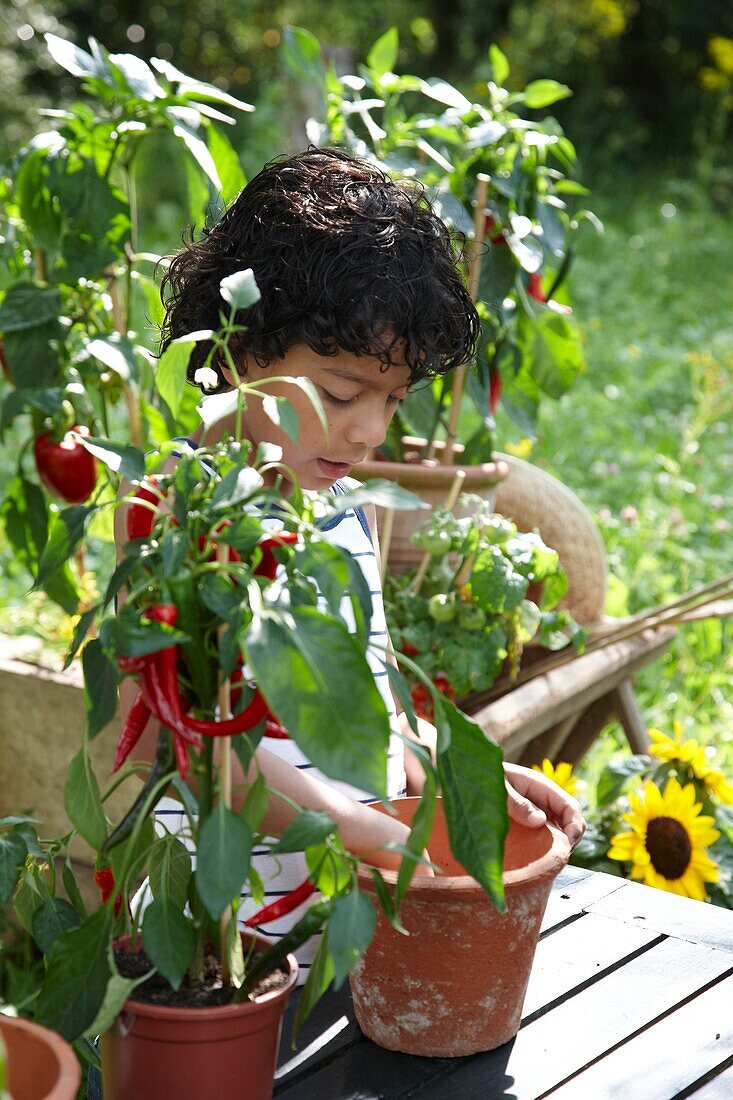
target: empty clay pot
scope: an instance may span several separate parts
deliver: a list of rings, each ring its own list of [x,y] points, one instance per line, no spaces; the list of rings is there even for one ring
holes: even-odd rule
[[[7,1053],[8,1088],[13,1100],[74,1100],[81,1080],[80,1066],[72,1047],[58,1034],[31,1021],[0,1014],[0,1031]]]
[[[440,801],[428,852],[443,873],[434,877],[415,877],[401,908],[401,919],[410,936],[396,933],[380,912],[375,935],[364,957],[351,972],[351,984],[356,1017],[364,1033],[381,1046],[417,1056],[456,1057],[492,1049],[510,1040],[520,1028],[521,1012],[542,919],[553,881],[569,859],[570,845],[564,834],[548,826],[533,830],[512,822],[506,842],[504,880],[507,911],[499,914],[480,886],[451,855]],[[418,800],[407,798],[393,802],[400,820],[409,822]],[[372,876],[360,873],[360,888],[374,894]],[[382,872],[387,883],[396,881],[395,872]]]

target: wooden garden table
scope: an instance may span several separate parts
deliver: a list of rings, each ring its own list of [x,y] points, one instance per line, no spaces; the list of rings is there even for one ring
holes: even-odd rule
[[[416,1097],[463,1100],[498,1098],[572,1100],[670,1100],[694,1095],[699,1100],[733,1098],[733,913],[604,874],[570,867],[559,877],[550,898],[525,1003],[521,1030],[515,1039],[495,1051],[459,1059],[430,1059],[385,1051],[363,1037],[354,1019],[348,987],[325,996],[305,1025],[294,1054],[290,1046],[290,1030],[297,994],[286,1015],[275,1096],[284,1100],[363,1100]]]

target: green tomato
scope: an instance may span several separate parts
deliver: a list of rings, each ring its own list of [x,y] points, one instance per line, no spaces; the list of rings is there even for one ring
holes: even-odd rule
[[[483,609],[474,604],[464,603],[460,608],[458,614],[458,624],[463,629],[471,632],[480,630],[486,624],[486,614]]]
[[[429,613],[434,620],[439,623],[445,623],[454,619],[457,613],[457,606],[454,594],[439,593],[430,598],[428,606]]]
[[[445,529],[433,529],[422,533],[420,540],[420,544],[425,551],[432,555],[442,555],[448,552],[451,548],[452,540],[450,535]]]

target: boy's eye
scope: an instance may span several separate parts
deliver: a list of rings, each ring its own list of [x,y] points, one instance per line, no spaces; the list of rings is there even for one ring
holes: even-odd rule
[[[354,404],[358,399],[358,394],[348,399],[341,398],[325,389],[321,391],[324,398],[330,403],[339,407],[348,407]]]

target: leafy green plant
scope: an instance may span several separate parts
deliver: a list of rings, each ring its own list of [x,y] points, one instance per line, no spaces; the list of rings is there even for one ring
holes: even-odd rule
[[[42,839],[28,818],[5,818],[0,827],[0,900],[12,900],[17,915],[44,955],[45,969],[20,1008],[77,1043],[91,1057],[88,1040],[107,1028],[141,980],[120,974],[113,949],[118,935],[139,935],[152,968],[174,988],[197,978],[207,943],[215,946],[234,1001],[244,998],[261,974],[275,967],[286,952],[328,924],[300,1004],[301,1021],[332,980],[340,985],[368,944],[375,922],[374,906],[358,891],[355,857],[345,850],[334,823],[324,813],[299,812],[277,842],[261,834],[269,799],[286,796],[267,787],[253,752],[263,734],[290,736],[323,772],[385,799],[389,721],[366,656],[372,603],[357,560],[325,541],[319,525],[358,502],[377,500],[399,507],[415,503],[391,483],[371,483],[344,496],[280,493],[277,450],[263,445],[256,453],[235,435],[185,448],[172,465],[173,442],[144,455],[130,444],[79,437],[105,468],[131,482],[124,553],[100,600],[79,621],[68,659],[81,649],[87,713],[83,742],[70,763],[65,792],[70,831],[59,839]],[[395,926],[399,926],[399,904],[424,850],[440,789],[455,853],[498,906],[502,905],[502,847],[507,824],[500,751],[471,720],[435,692],[434,706],[439,739],[436,761],[415,745],[427,776],[422,806],[401,854],[402,866],[393,895],[375,867],[380,903]],[[273,854],[304,850],[310,871],[293,903],[320,889],[321,896],[287,936],[256,962],[244,953],[232,919],[243,887],[257,900],[264,888],[249,858],[254,845],[269,846]],[[127,675],[139,685],[113,762],[118,773],[103,794],[90,765],[88,746],[115,714],[119,681]],[[93,513],[116,506],[102,498],[60,512],[60,536],[47,546],[41,572],[58,568],[74,552]],[[191,334],[212,340],[212,354],[227,355],[236,313],[258,293],[249,271],[226,279],[221,294],[232,305],[219,333]],[[88,912],[70,868],[68,846],[77,833],[96,851],[100,905]],[[182,835],[154,832],[154,807],[172,786],[188,818]],[[111,791],[140,773],[145,781],[121,821],[110,823],[104,806]],[[151,713],[161,724],[153,765],[130,760]],[[231,750],[246,770],[255,764],[237,803],[224,764]],[[143,874],[148,876],[153,900],[144,910],[127,906]],[[405,680],[387,665],[414,729],[417,725]],[[264,382],[239,385],[230,400],[240,422],[246,396]],[[215,413],[203,411],[207,430],[225,411],[220,402]],[[280,398],[275,415],[287,424],[287,403]],[[110,610],[124,588],[126,599],[117,613]],[[344,602],[357,629],[348,632]]]
[[[448,510],[438,509],[413,535],[413,543],[425,552],[425,565],[387,578],[385,584],[385,606],[392,640],[397,650],[410,656],[415,664],[445,695],[462,697],[489,687],[505,668],[511,680],[517,673],[524,645],[531,641],[554,651],[572,642],[580,650],[586,636],[567,611],[556,608],[567,589],[567,579],[556,552],[545,545],[536,533],[521,534],[510,520],[490,512],[486,501],[466,494],[463,499],[476,509],[471,516],[458,519]],[[413,697],[416,707],[429,716],[433,704],[423,682],[413,678]]]
[[[18,559],[37,577],[39,559],[59,520],[55,498],[80,504],[94,492],[95,459],[78,444],[78,432],[88,430],[92,436],[124,435],[139,448],[190,430],[196,422],[194,390],[157,388],[149,338],[131,328],[139,297],[154,320],[160,319],[160,304],[151,266],[160,258],[138,251],[139,226],[135,166],[141,148],[156,134],[167,133],[185,152],[192,220],[203,220],[205,205],[232,198],[245,182],[236,155],[221,125],[235,122],[230,112],[254,109],[216,88],[188,77],[166,61],[154,58],[150,64],[131,54],[111,54],[91,39],[88,52],[50,33],[45,37],[52,60],[80,81],[85,98],[62,109],[43,112],[49,123],[16,158],[12,176],[0,181],[1,204],[0,351],[5,378],[0,406],[0,433],[12,429],[18,448],[17,468],[0,504],[6,535]],[[43,589],[70,614],[80,603],[77,582],[67,565],[55,573],[44,572]]]
[[[308,137],[317,144],[336,144],[359,156],[371,158],[388,173],[415,178],[425,185],[437,211],[456,233],[473,235],[477,176],[489,176],[486,215],[479,229],[488,244],[476,293],[483,328],[476,368],[468,373],[469,405],[478,411],[478,424],[464,441],[463,462],[486,462],[493,440],[493,414],[500,394],[506,412],[532,436],[541,398],[559,399],[571,386],[585,365],[580,333],[567,300],[566,281],[573,257],[573,242],[581,221],[601,225],[588,209],[574,210],[576,199],[588,192],[573,176],[577,159],[574,147],[554,118],[528,119],[524,112],[544,109],[571,94],[570,89],[550,79],[533,81],[520,93],[504,88],[510,66],[498,46],[489,52],[493,73],[482,100],[472,100],[442,79],[395,73],[399,42],[395,27],[378,38],[355,75],[338,75],[332,65],[324,65],[317,40],[303,28],[290,28],[285,35],[286,58],[297,75],[318,85],[322,96],[322,115],[307,122]],[[450,376],[408,397],[395,418],[386,446],[390,457],[402,457],[401,437],[406,434],[432,441],[446,430],[454,377]]]

